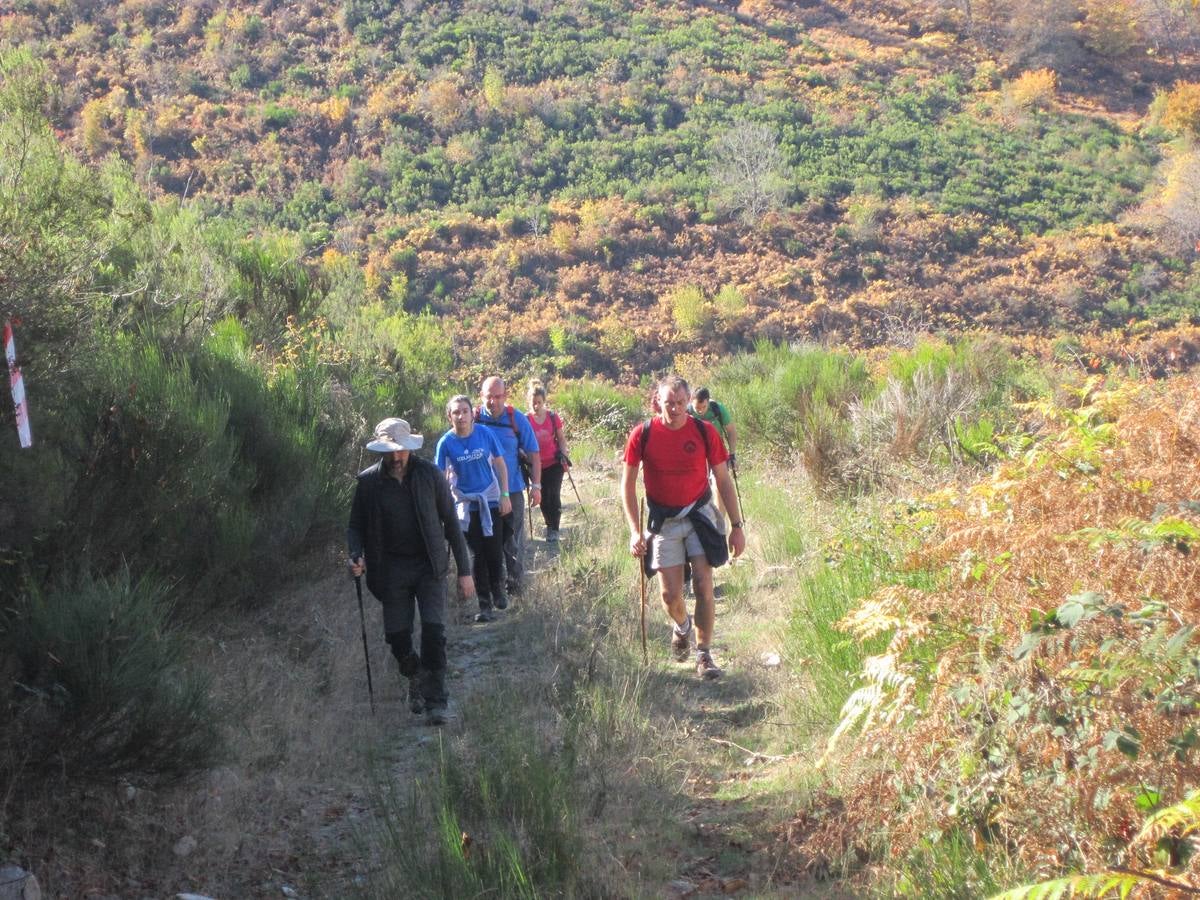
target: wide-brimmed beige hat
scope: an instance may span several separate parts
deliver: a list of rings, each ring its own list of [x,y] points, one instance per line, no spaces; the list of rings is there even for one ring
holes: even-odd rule
[[[423,444],[423,436],[411,433],[411,427],[407,421],[397,418],[389,418],[382,421],[375,427],[373,439],[366,444],[366,449],[376,452],[383,453],[404,450],[415,450],[421,448]]]

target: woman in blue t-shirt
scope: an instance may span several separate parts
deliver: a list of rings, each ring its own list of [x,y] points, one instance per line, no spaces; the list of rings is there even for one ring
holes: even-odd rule
[[[446,474],[458,504],[459,518],[473,556],[473,574],[480,607],[474,621],[487,622],[494,619],[493,609],[506,609],[508,602],[505,587],[502,517],[511,516],[512,508],[508,490],[508,478],[502,449],[488,428],[475,428],[470,399],[460,394],[449,401],[446,408],[451,428],[439,439],[435,454],[436,465]]]

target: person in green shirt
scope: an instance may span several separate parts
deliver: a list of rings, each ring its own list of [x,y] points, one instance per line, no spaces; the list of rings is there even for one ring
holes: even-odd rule
[[[713,425],[724,442],[728,455],[727,465],[732,475],[736,470],[736,450],[737,432],[727,407],[712,399],[708,387],[702,387],[696,391],[688,410],[690,414]],[[721,514],[727,515],[719,494],[714,491]]]
[[[709,388],[699,388],[694,396],[689,412],[697,417],[714,425],[724,442],[732,464],[736,452],[736,429],[733,423],[727,407],[711,399]]]

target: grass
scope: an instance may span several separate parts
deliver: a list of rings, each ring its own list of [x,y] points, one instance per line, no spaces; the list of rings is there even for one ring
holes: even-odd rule
[[[994,895],[1011,884],[1023,881],[1022,870],[1010,859],[994,849],[990,852],[977,848],[970,835],[958,828],[945,833],[933,831],[900,864],[896,873],[881,888],[881,895],[902,898],[920,898],[924,900],[970,900]]]
[[[647,719],[646,694],[653,680],[638,664],[636,617],[629,615],[632,563],[608,542],[598,545],[590,539],[602,526],[577,523],[566,541],[557,568],[543,575],[524,600],[521,613],[508,617],[507,666],[498,668],[462,699],[462,731],[444,732],[441,741],[415,764],[422,778],[393,781],[382,771],[379,788],[384,803],[374,856],[385,861],[372,875],[367,896],[461,897],[495,892],[504,897],[624,895],[630,875],[613,866],[632,842],[643,853],[665,834],[674,838],[671,757],[660,753],[661,731]],[[644,804],[645,796],[664,797],[664,804]]]

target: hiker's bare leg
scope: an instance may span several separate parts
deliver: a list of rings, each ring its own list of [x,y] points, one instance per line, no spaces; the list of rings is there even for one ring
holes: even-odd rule
[[[687,613],[683,595],[684,580],[683,575],[684,566],[682,564],[665,568],[659,570],[662,593],[662,601],[667,614],[677,625],[681,625],[686,621]]]
[[[715,620],[715,609],[713,579],[713,570],[706,557],[700,554],[689,558],[692,568],[692,582],[695,599],[694,610],[694,620],[697,633],[697,647],[706,648],[710,647]]]

